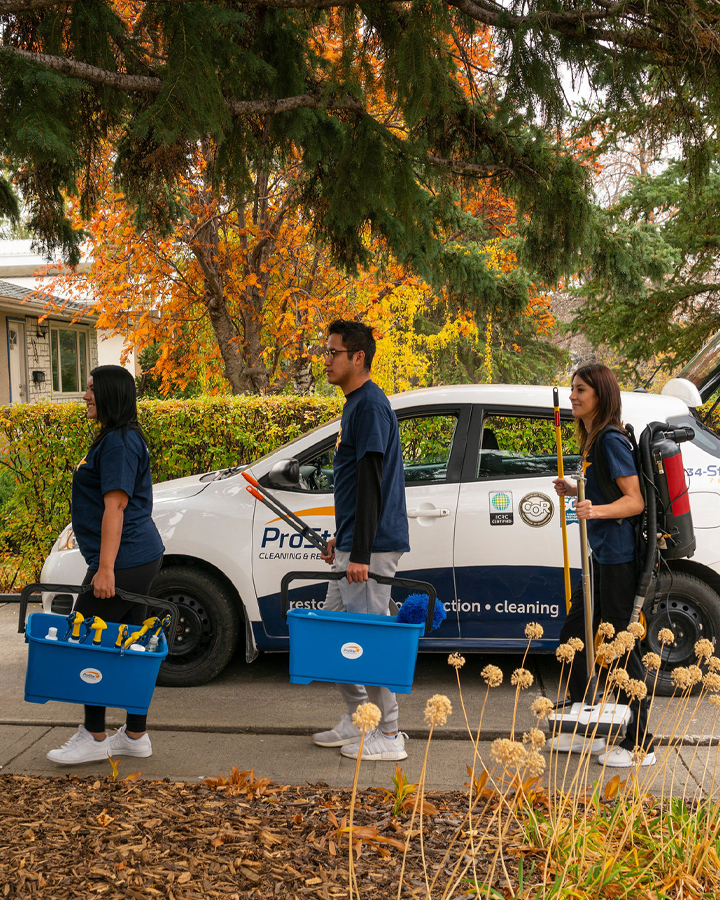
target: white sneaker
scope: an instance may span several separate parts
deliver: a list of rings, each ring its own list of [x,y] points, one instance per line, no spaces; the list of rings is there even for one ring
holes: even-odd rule
[[[549,743],[550,750],[557,752],[581,752],[584,750],[591,752],[598,752],[606,749],[607,742],[604,738],[586,739],[584,734],[560,732],[553,737]]]
[[[407,753],[405,749],[405,738],[408,736],[401,732],[393,736],[388,736],[376,728],[366,734],[363,746],[362,760],[401,760],[407,758]],[[358,755],[360,744],[359,739],[341,747],[341,754],[346,757],[356,759]]]
[[[633,759],[633,752],[623,747],[616,747],[611,750],[598,756],[598,763],[605,766],[623,768],[630,767],[636,764]],[[657,760],[655,752],[653,751],[645,755],[640,765],[644,767],[656,765]]]
[[[357,740],[361,734],[360,730],[354,726],[350,714],[342,715],[340,722],[331,730],[313,734],[313,740],[316,745],[330,748],[339,747]]]
[[[140,738],[134,739],[128,736],[126,732],[127,725],[124,725],[109,737],[110,747],[109,753],[113,758],[117,756],[140,757],[150,757],[152,754],[152,745],[148,734],[144,733]]]
[[[72,765],[103,760],[107,761],[110,748],[110,740],[107,736],[101,741],[97,741],[84,726],[80,725],[77,732],[60,748],[47,752],[47,759],[55,763],[63,765]]]

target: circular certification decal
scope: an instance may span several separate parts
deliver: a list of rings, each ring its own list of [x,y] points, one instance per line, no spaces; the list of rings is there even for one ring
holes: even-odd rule
[[[363,648],[358,644],[354,642],[347,642],[341,646],[341,654],[348,659],[359,659],[363,654]]]
[[[511,505],[510,495],[503,492],[499,492],[491,495],[491,502],[494,509],[501,512],[507,511]]]
[[[85,668],[80,673],[80,679],[89,684],[94,684],[99,683],[102,679],[102,673],[98,670],[94,668]]]
[[[540,492],[532,492],[523,497],[519,504],[519,513],[522,520],[528,525],[534,527],[541,527],[545,525],[553,518],[554,508],[551,498]]]

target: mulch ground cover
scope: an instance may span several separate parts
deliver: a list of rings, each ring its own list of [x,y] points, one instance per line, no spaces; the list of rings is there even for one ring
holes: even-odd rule
[[[0,776],[0,898],[37,897],[43,900],[97,897],[145,900],[156,896],[176,900],[296,898],[316,897],[331,900],[349,897],[347,820],[352,792],[332,789],[325,785],[283,786],[235,769],[227,778],[209,779],[197,784],[103,778]],[[411,807],[394,817],[391,802],[381,789],[368,789],[357,793],[353,826],[356,839],[354,862],[360,896],[380,900],[397,897],[406,831],[410,826]],[[467,807],[467,792],[428,793],[423,832],[424,851],[430,876],[439,870],[443,886],[448,882],[456,857],[443,861],[446,848],[462,829]],[[426,897],[426,892],[416,817],[403,877],[403,897]],[[479,871],[488,865],[489,857],[480,852],[475,859]],[[462,896],[470,886],[461,886],[455,896]]]

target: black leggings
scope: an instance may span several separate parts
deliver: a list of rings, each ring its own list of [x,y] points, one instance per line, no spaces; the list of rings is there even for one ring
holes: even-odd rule
[[[593,579],[594,611],[593,633],[595,633],[601,619],[612,624],[617,632],[627,629],[632,611],[635,594],[637,570],[634,562],[604,565],[593,561],[592,571]],[[649,753],[653,747],[653,736],[648,730],[649,701],[647,697],[641,701],[630,699],[623,690],[618,690],[621,702],[629,705],[634,717],[620,746],[632,751],[638,742]],[[564,643],[571,637],[578,637],[585,641],[584,622],[584,599],[581,581],[573,592],[570,609],[560,634],[560,642]],[[571,702],[583,702],[587,688],[586,657],[584,650],[575,657],[569,679],[569,690]],[[633,650],[629,653],[625,666],[630,677],[641,681],[645,681],[646,673],[637,641]]]
[[[120,624],[137,625],[142,624],[146,615],[147,608],[139,604],[132,604],[115,597],[105,600],[95,597],[90,591],[80,596],[75,608],[86,616],[97,615]],[[161,568],[162,556],[152,562],[130,568],[116,569],[114,573],[116,587],[129,592],[147,596],[152,583]],[[86,705],[84,723],[86,729],[92,733],[101,733],[105,731],[105,720],[106,708]],[[146,731],[147,715],[127,713],[126,726],[128,731],[138,733]],[[89,568],[83,580],[83,585],[90,583],[96,571]]]

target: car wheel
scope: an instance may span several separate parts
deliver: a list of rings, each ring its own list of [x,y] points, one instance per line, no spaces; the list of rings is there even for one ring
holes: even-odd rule
[[[200,570],[187,566],[170,566],[163,568],[154,581],[151,590],[151,595],[175,603],[178,608],[179,618],[172,649],[161,665],[157,683],[166,686],[195,686],[208,682],[220,673],[230,661],[237,645],[240,629],[240,618],[231,594],[220,580]]]
[[[703,638],[711,640],[716,647],[720,634],[720,596],[705,583],[696,577],[683,573],[676,572],[661,576],[658,580],[654,598],[646,603],[644,610],[647,623],[647,632],[641,643],[641,653],[652,652],[660,654],[662,649],[662,666],[658,675],[655,693],[661,696],[671,696],[675,690],[670,675],[676,667],[698,664],[694,649],[697,641]],[[656,637],[662,628],[671,628],[675,637],[673,643],[662,646]],[[655,672],[649,672],[647,676],[648,689],[651,690],[655,679]],[[698,691],[701,685],[696,685],[693,691]]]

